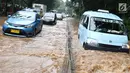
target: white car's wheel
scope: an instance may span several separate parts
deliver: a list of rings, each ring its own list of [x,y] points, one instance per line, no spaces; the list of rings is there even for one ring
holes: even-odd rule
[[[87,45],[84,41],[83,46],[83,47],[86,51],[87,49]]]
[[[78,39],[80,39],[80,35],[78,33]]]

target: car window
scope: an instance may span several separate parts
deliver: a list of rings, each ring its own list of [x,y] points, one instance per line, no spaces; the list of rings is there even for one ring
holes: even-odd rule
[[[63,15],[60,13],[55,14],[60,17]]]
[[[89,17],[87,15],[85,22],[88,26],[89,21]]]
[[[14,18],[25,19],[31,20],[35,20],[35,14],[33,13],[28,13],[25,11],[20,11],[22,12],[18,12],[11,16]]]
[[[84,14],[81,18],[80,23],[80,24],[84,24],[83,23],[86,17]]]
[[[106,33],[115,34],[121,34],[121,35],[125,34],[125,27],[122,21],[112,19],[100,18],[95,17],[91,18],[91,21],[90,30],[98,32]]]
[[[84,27],[88,28],[89,17],[87,16],[86,16],[83,21],[82,24]]]
[[[54,13],[45,13],[44,17],[54,17]]]

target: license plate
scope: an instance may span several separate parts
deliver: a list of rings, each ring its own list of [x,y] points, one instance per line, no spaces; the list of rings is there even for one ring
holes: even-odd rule
[[[11,29],[11,33],[15,33],[19,34],[20,32],[20,30],[17,30]]]

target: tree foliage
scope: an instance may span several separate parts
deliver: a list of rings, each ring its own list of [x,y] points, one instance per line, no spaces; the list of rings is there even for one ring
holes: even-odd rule
[[[59,0],[28,0],[28,6],[31,7],[32,7],[33,2],[34,3],[45,4],[47,6],[47,10],[50,10],[54,8],[59,6],[60,2],[59,4]]]
[[[76,12],[79,11],[77,12],[81,12],[89,10],[94,10],[103,9],[108,10],[113,13],[118,14],[119,13],[118,10],[118,3],[127,3],[129,7],[130,3],[130,1],[128,0],[71,0],[71,1],[73,4],[74,8]]]

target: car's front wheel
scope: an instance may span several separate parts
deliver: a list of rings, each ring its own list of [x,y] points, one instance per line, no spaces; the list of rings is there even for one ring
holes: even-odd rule
[[[83,46],[83,47],[86,51],[87,49],[87,45],[84,41]]]
[[[36,28],[35,28],[31,36],[28,37],[35,37],[37,32]]]
[[[36,29],[33,29],[35,30],[31,33],[33,34],[27,34],[26,37],[35,37],[36,35]]]
[[[42,26],[41,24],[39,32],[39,34],[42,30],[43,24]]]
[[[56,25],[57,23],[55,20],[53,24]]]
[[[33,33],[33,36],[36,36],[37,32],[37,31],[36,27]]]
[[[80,39],[80,35],[78,33],[78,39]]]

